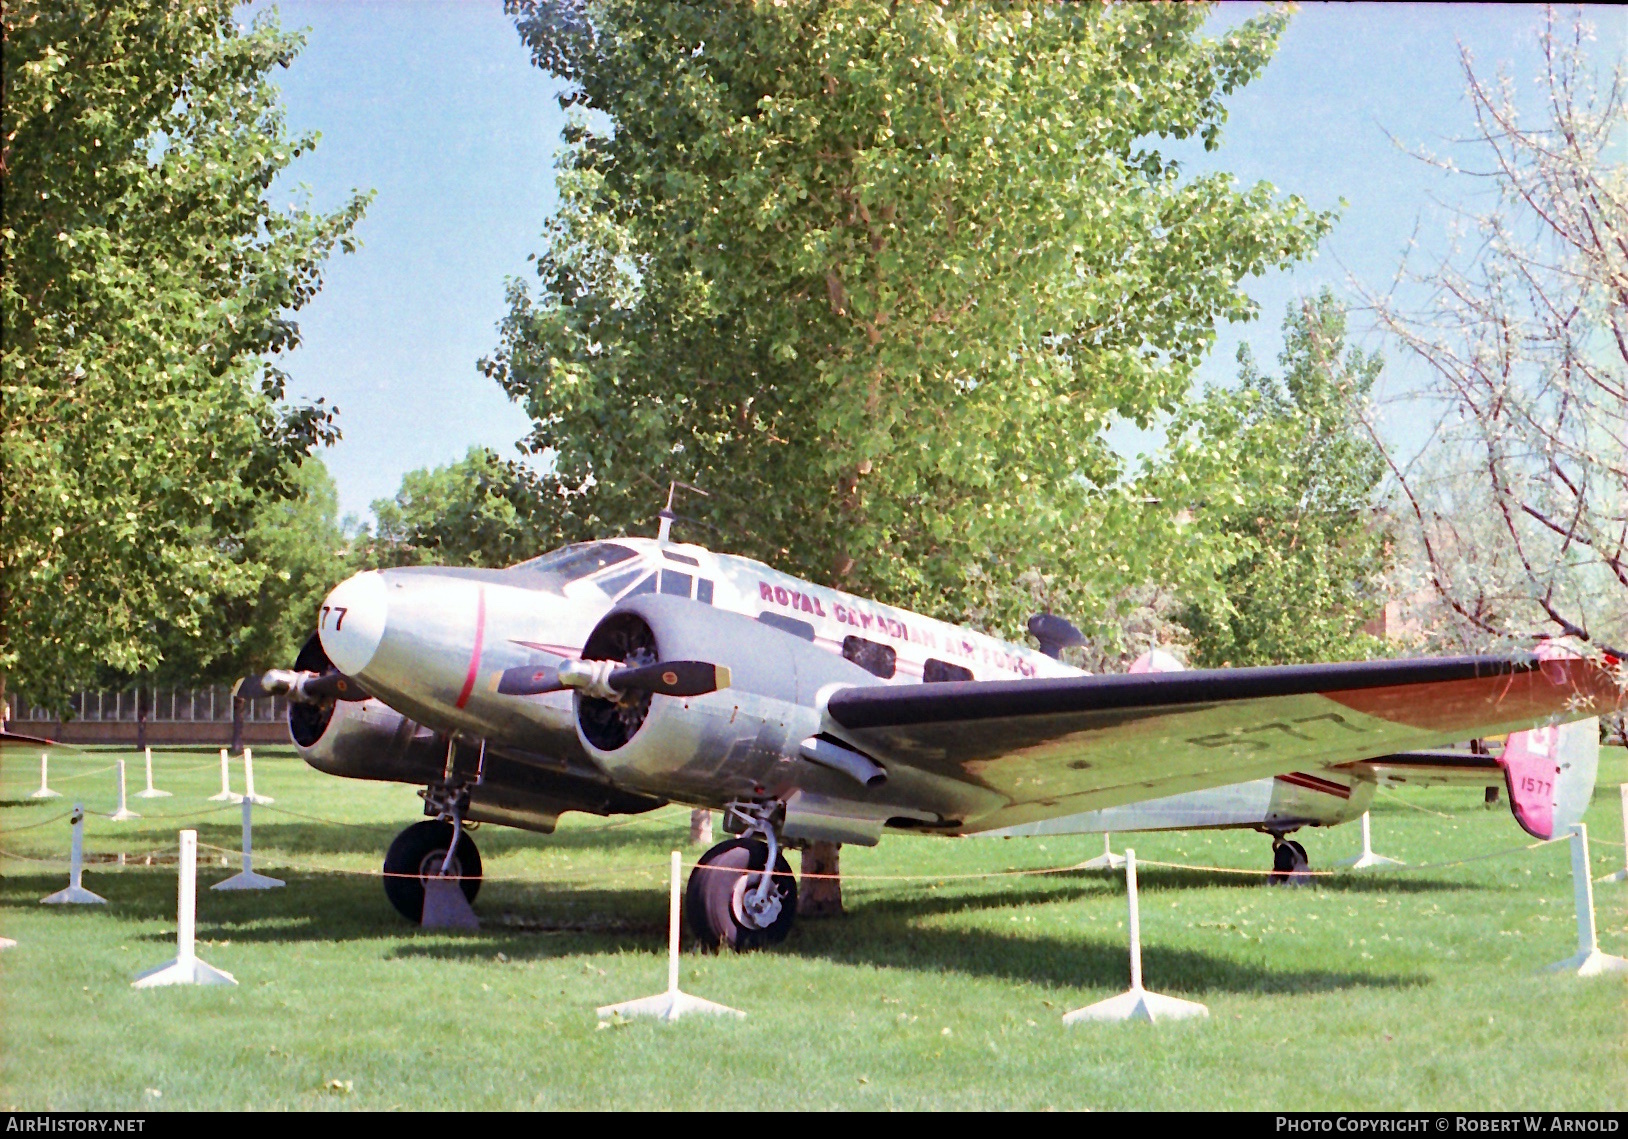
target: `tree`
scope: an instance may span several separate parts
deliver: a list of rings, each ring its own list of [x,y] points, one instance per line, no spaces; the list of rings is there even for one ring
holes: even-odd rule
[[[556,490],[523,464],[503,459],[490,449],[474,446],[461,461],[446,466],[407,472],[397,496],[371,504],[378,523],[376,534],[357,538],[357,563],[370,567],[428,564],[497,567],[510,566],[555,548],[566,511]]]
[[[296,476],[297,495],[266,501],[257,509],[243,538],[243,561],[267,568],[254,594],[221,611],[218,635],[210,640],[227,648],[213,668],[216,675],[231,678],[271,668],[291,666],[300,648],[316,629],[319,606],[332,588],[353,572],[351,541],[339,521],[337,490],[323,461],[313,456],[301,465]]]
[[[560,207],[538,261],[539,291],[513,282],[499,349],[485,368],[536,420],[529,446],[554,454],[561,533],[571,537],[647,529],[670,478],[697,484],[713,495],[687,507],[737,548],[807,577],[1016,635],[1038,592],[1077,616],[1101,615],[1124,586],[1178,566],[1195,575],[1213,571],[1214,550],[1180,531],[1174,501],[1149,502],[1104,437],[1117,418],[1148,424],[1181,403],[1218,322],[1252,315],[1241,279],[1309,255],[1332,220],[1263,183],[1241,191],[1226,174],[1189,178],[1156,140],[1197,137],[1214,148],[1226,115],[1222,99],[1266,66],[1287,16],[1270,11],[1214,41],[1197,35],[1206,11],[1188,6],[678,5],[509,1],[536,63],[573,83],[563,102],[605,115],[609,128],[574,127],[559,165]]]
[[[0,539],[0,679],[9,674],[39,703],[60,708],[72,687],[103,667],[133,675],[159,665],[164,642],[201,636],[211,610],[258,589],[265,569],[240,557],[243,531],[263,502],[295,493],[299,463],[318,442],[336,437],[330,407],[284,403],[284,376],[266,361],[299,342],[292,314],[315,296],[323,260],[336,244],[345,249],[366,201],[360,195],[332,214],[274,207],[267,197],[273,178],[316,139],[287,136],[270,71],[289,62],[302,43],[262,16],[247,31],[236,25],[232,0],[170,5],[121,0],[18,0],[3,9],[5,96],[0,141],[3,348],[0,435],[5,471]]]
[[[1628,647],[1628,165],[1620,159],[1628,113],[1620,58],[1604,91],[1595,89],[1586,47],[1590,32],[1580,20],[1563,29],[1549,10],[1540,31],[1542,112],[1535,124],[1518,110],[1516,88],[1507,75],[1489,83],[1466,52],[1461,63],[1477,126],[1470,140],[1477,165],[1463,169],[1453,158],[1419,155],[1486,191],[1490,207],[1455,212],[1460,241],[1433,265],[1404,264],[1404,276],[1426,299],[1408,308],[1394,295],[1368,295],[1380,326],[1427,366],[1423,417],[1439,423],[1419,459],[1410,461],[1393,446],[1386,455],[1408,510],[1426,584],[1452,638],[1470,644],[1544,632]]]
[[[1381,647],[1362,627],[1382,611],[1393,543],[1380,509],[1380,487],[1386,473],[1383,457],[1360,419],[1384,363],[1377,355],[1346,347],[1346,309],[1326,288],[1317,298],[1290,305],[1283,323],[1282,378],[1263,374],[1245,344],[1239,348],[1240,386],[1210,391],[1173,429],[1179,434],[1191,425],[1203,450],[1226,454],[1237,475],[1239,501],[1209,505],[1206,524],[1247,540],[1243,553],[1222,571],[1223,605],[1190,604],[1177,619],[1192,633],[1194,661],[1207,666],[1308,662],[1361,658]]]

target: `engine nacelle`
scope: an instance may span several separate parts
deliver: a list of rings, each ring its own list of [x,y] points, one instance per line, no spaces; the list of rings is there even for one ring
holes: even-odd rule
[[[362,701],[315,704],[289,702],[289,728],[300,755],[309,765],[328,774],[360,779],[426,784],[440,778],[444,768],[445,742],[434,733],[374,698]],[[314,634],[302,649],[294,665],[297,671],[322,673],[332,667]]]
[[[436,733],[413,722],[375,698],[360,702],[332,704],[325,709],[304,705],[291,705],[290,728],[301,757],[313,767],[328,774],[352,778],[424,784],[440,779],[445,762],[445,743]]]
[[[777,797],[798,786],[799,744],[821,731],[820,691],[831,685],[868,686],[882,683],[870,672],[795,635],[742,615],[683,598],[646,594],[620,604],[600,621],[584,645],[583,658],[643,664],[666,660],[701,660],[729,668],[732,687],[698,697],[638,696],[617,701],[577,695],[577,735],[590,756],[620,784],[655,794],[696,800]]]

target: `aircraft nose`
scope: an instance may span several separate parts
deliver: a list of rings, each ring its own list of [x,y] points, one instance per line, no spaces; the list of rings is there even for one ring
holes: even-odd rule
[[[358,676],[372,660],[383,638],[387,620],[388,604],[386,585],[380,571],[369,571],[352,576],[340,584],[328,595],[319,612],[318,631],[323,649],[335,667],[348,676]]]

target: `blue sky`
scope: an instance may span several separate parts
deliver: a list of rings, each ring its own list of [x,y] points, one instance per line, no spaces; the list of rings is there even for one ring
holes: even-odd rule
[[[354,187],[378,192],[359,231],[361,251],[332,260],[321,295],[299,315],[305,343],[283,360],[295,396],[325,396],[340,407],[344,439],[324,454],[346,512],[365,514],[372,500],[394,494],[404,471],[453,461],[478,442],[509,456],[530,422],[474,365],[495,347],[506,276],[525,274],[555,200],[552,161],[563,120],[554,79],[534,67],[498,2],[301,2],[276,4],[283,26],[308,29],[308,48],[279,79],[292,130],[321,130],[322,140],[273,190],[281,201],[303,182],[317,207],[333,207]],[[1460,43],[1487,69],[1504,62],[1527,89],[1539,70],[1531,39],[1540,11],[1527,5],[1305,4],[1296,14],[1272,65],[1229,101],[1231,116],[1218,153],[1191,152],[1193,169],[1226,168],[1247,184],[1263,179],[1324,209],[1347,200],[1343,219],[1314,262],[1249,283],[1263,318],[1223,332],[1203,375],[1220,383],[1232,376],[1238,340],[1247,339],[1262,362],[1275,360],[1285,303],[1328,284],[1345,291],[1349,276],[1379,287],[1389,280],[1417,222],[1426,243],[1439,233],[1442,215],[1431,199],[1460,195],[1463,188],[1396,149],[1386,134],[1439,151],[1471,124],[1458,61]],[[1600,60],[1619,57],[1628,43],[1628,9],[1592,8]],[[1217,29],[1246,18],[1257,6],[1228,3],[1211,18]],[[1140,441],[1127,431],[1116,438],[1128,449]]]

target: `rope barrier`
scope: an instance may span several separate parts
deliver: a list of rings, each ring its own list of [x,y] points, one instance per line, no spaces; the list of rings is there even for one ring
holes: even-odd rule
[[[1390,873],[1397,873],[1450,868],[1535,849],[1545,846],[1569,841],[1569,835],[1534,842],[1527,844],[1446,862],[1391,866]],[[1212,867],[1160,861],[1138,857],[1138,866],[1152,866],[1208,872],[1248,875],[1267,875],[1284,873],[1272,870]],[[1343,877],[1346,872],[1325,870],[1321,871],[1302,870],[1293,872],[1295,877]]]
[[[144,814],[139,817],[145,820],[164,820],[197,818],[229,810],[240,810],[239,804],[222,804],[222,805],[190,812],[186,812],[162,814]],[[112,818],[112,813],[86,809],[85,814],[106,818]]]
[[[60,783],[77,779],[81,779],[111,771],[117,768],[118,764],[114,763],[103,767],[70,775],[60,776],[56,777]]]
[[[73,812],[69,810],[39,821],[20,826],[7,826],[0,829],[0,833],[8,834],[31,829],[47,825],[69,817]]]

